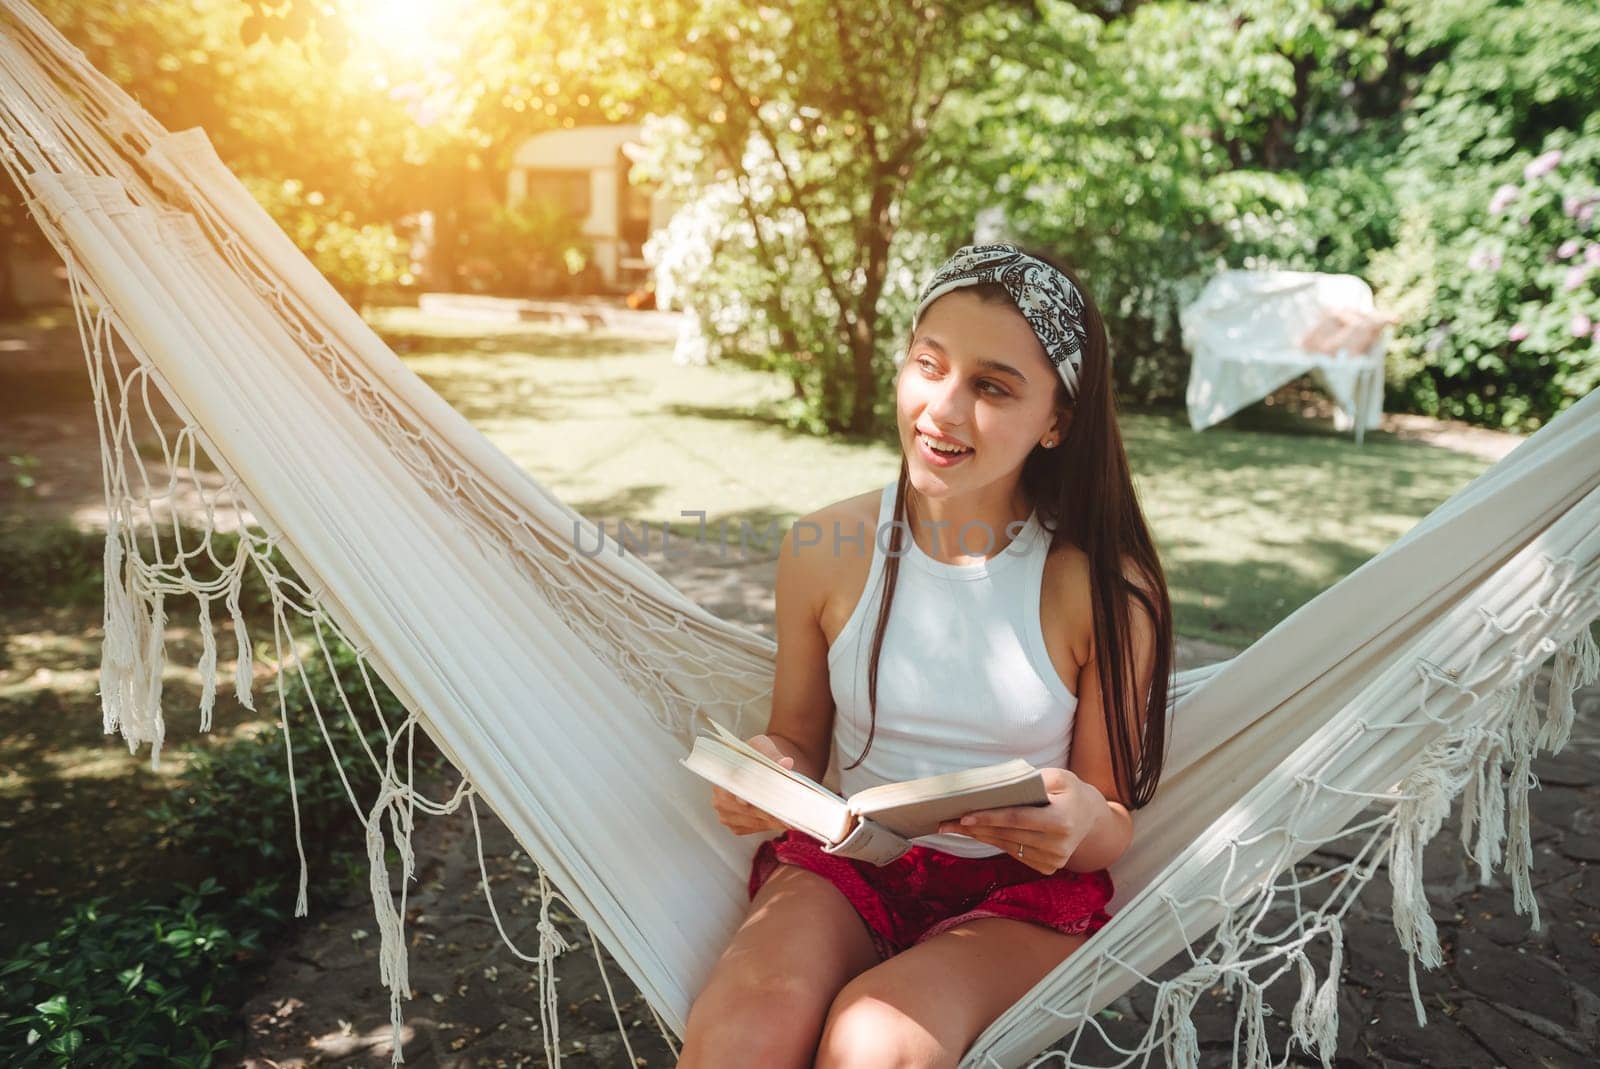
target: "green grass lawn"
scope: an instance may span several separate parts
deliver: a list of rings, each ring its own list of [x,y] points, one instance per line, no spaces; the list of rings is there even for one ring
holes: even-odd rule
[[[418,373],[524,468],[578,511],[592,518],[682,522],[683,510],[705,510],[711,522],[785,523],[823,505],[892,480],[900,460],[894,441],[840,442],[787,430],[779,413],[791,390],[785,380],[732,365],[685,367],[672,364],[670,341],[524,325],[470,324],[424,316],[412,308],[375,311],[372,321]],[[1259,407],[1201,435],[1190,430],[1181,411],[1124,412],[1123,427],[1142,498],[1167,567],[1179,633],[1242,647],[1388,544],[1489,464],[1478,457],[1370,433],[1362,446],[1315,423]]]

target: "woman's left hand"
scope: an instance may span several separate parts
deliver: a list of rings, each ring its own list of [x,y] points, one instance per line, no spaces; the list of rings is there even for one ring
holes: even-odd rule
[[[1057,768],[1040,769],[1047,792],[1047,805],[996,808],[976,811],[940,825],[939,832],[963,834],[999,847],[1017,858],[1019,845],[1022,849],[1021,861],[1044,874],[1052,874],[1063,867],[1091,831],[1095,822],[1106,809],[1106,803],[1098,790],[1068,770]]]

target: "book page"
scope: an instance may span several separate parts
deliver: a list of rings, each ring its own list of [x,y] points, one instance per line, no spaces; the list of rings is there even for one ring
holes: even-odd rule
[[[842,800],[830,792],[819,790],[803,777],[791,775],[767,761],[753,760],[748,753],[713,735],[698,735],[689,755],[679,760],[680,764],[789,826],[804,831],[825,842],[836,841],[848,833],[852,818]]]
[[[938,798],[982,788],[1012,783],[1033,778],[1038,772],[1024,759],[1014,759],[1006,762],[927,776],[863,789],[854,793],[848,800],[852,808],[864,814],[883,807]]]
[[[843,802],[843,797],[802,773],[790,768],[786,768],[744,741],[721,724],[707,717],[707,721],[714,730],[718,738],[728,746],[787,777],[813,789],[832,800]]]
[[[1048,794],[1040,771],[1028,769],[1022,778],[990,779],[986,782],[969,782],[955,789],[936,794],[915,791],[896,794],[885,792],[862,803],[864,791],[852,798],[852,809],[867,819],[874,821],[907,838],[937,833],[940,824],[975,810],[1047,804]],[[1021,768],[1029,769],[1024,761]]]

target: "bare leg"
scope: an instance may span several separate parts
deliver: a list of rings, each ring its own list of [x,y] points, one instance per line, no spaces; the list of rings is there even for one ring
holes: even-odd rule
[[[993,917],[974,919],[925,941],[856,976],[839,993],[830,1006],[814,1069],[947,1069],[955,1066],[979,1034],[1056,966],[1087,941],[1088,936],[1068,935],[1025,921]]]
[[[780,864],[752,901],[750,913],[731,941],[690,1010],[678,1064],[679,1069],[724,1069],[735,1066],[809,1069],[830,1003],[849,979],[879,962],[867,926],[840,891],[824,877],[794,865]]]

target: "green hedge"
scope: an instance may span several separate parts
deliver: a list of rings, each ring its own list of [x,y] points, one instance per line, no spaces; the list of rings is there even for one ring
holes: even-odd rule
[[[198,751],[176,787],[160,805],[147,811],[153,830],[149,848],[174,850],[211,861],[230,883],[248,885],[298,868],[283,729],[274,723],[258,733],[213,750]],[[337,680],[318,656],[305,670],[328,733],[325,740],[297,672],[287,670],[285,695],[302,841],[312,867],[310,887],[335,894],[364,880],[367,865],[360,821],[344,785],[347,779],[364,816],[377,795],[377,777],[366,748],[382,760],[386,736],[372,718],[354,653],[346,644],[330,645],[339,679],[350,689],[349,704],[364,721],[358,725],[343,709]],[[406,715],[397,699],[374,677],[374,692],[392,730]],[[419,770],[438,769],[443,759],[419,732]],[[270,715],[278,706],[275,690],[258,707]],[[396,764],[404,765],[406,743],[400,742]]]
[[[154,1064],[185,1067],[208,1066],[229,1041],[217,1037],[231,1019],[231,1008],[219,998],[238,980],[245,965],[260,956],[262,932],[282,921],[268,900],[276,888],[265,883],[238,900],[211,879],[196,888],[183,891],[174,903],[115,906],[102,897],[81,905],[49,938],[25,946],[0,967],[0,1052],[8,1066],[124,1067]]]

